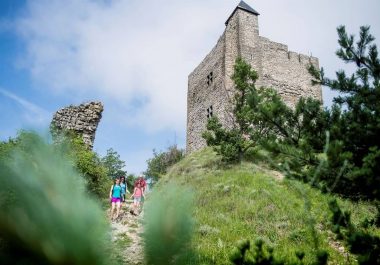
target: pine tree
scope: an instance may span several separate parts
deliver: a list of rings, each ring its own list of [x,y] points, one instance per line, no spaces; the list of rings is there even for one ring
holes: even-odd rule
[[[336,191],[356,196],[376,198],[380,199],[380,148],[378,138],[380,134],[380,62],[377,47],[373,42],[375,38],[369,33],[370,26],[361,26],[359,40],[355,43],[354,35],[348,35],[343,25],[337,28],[339,38],[338,40],[340,47],[335,54],[346,63],[355,64],[356,70],[353,74],[349,75],[343,70],[336,72],[336,79],[325,78],[323,68],[319,71],[311,66],[309,70],[314,77],[313,83],[327,86],[341,94],[334,99],[336,114],[336,120],[330,125],[331,143],[328,153],[329,167],[326,171],[329,176],[325,177],[327,182],[334,182],[338,172],[344,167],[339,185],[335,186]],[[342,184],[346,184],[343,191]]]
[[[252,124],[253,110],[248,103],[248,99],[252,93],[256,90],[255,83],[258,77],[257,73],[241,58],[237,58],[234,68],[234,72],[232,79],[234,82],[236,92],[234,96],[234,107],[233,111],[235,120],[234,128],[230,129],[224,128],[217,117],[218,116],[213,116],[208,120],[207,129],[201,136],[206,140],[207,145],[212,146],[217,153],[222,155],[223,160],[227,162],[238,162],[242,160],[244,155],[250,147],[254,146],[255,142],[248,136],[252,134]]]

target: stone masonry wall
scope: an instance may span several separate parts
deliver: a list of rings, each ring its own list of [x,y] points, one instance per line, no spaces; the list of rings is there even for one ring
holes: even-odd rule
[[[258,69],[259,78],[257,82],[257,87],[271,87],[276,89],[288,106],[294,107],[300,97],[312,97],[321,101],[322,101],[321,86],[312,86],[311,81],[311,77],[307,69],[311,63],[318,68],[320,66],[317,58],[296,53],[288,50],[287,46],[282,44],[273,42],[266,38],[260,37],[260,51],[261,63]]]
[[[234,72],[234,64],[237,57],[240,53],[239,32],[239,10],[235,15],[230,18],[229,22],[226,26],[226,28],[223,35],[225,40],[225,51],[224,49],[225,57],[224,65],[225,71],[225,76],[224,74],[225,84],[225,88],[228,92],[228,96],[232,99],[235,92],[233,88],[233,81],[229,78],[225,78],[227,76],[231,77]]]
[[[207,145],[201,135],[205,131],[210,107],[212,106],[212,115],[217,115],[224,127],[231,128],[235,126],[232,112],[233,108],[233,99],[235,92],[234,85],[231,79],[234,69],[235,60],[239,56],[245,59],[259,73],[259,78],[256,83],[257,87],[271,87],[277,90],[288,106],[293,107],[300,97],[312,97],[322,101],[321,86],[312,86],[311,77],[307,70],[310,62],[319,68],[318,58],[304,55],[289,51],[287,45],[274,42],[266,38],[259,36],[258,16],[237,8],[229,19],[224,32],[213,49],[189,76],[188,85],[187,112],[187,139],[186,152],[190,153]],[[211,71],[213,75],[213,81],[210,86],[207,82]]]
[[[212,113],[215,114],[223,120],[225,116],[225,112],[224,107],[226,106],[225,101],[228,100],[221,91],[224,87],[224,64],[224,38],[222,35],[217,44],[209,54],[205,58],[202,62],[189,76],[189,83],[187,101],[187,150],[190,152],[201,148],[206,144],[201,135],[204,130],[207,119],[207,111],[212,105]],[[209,79],[210,75],[212,71],[212,80]]]
[[[103,104],[100,102],[88,102],[90,103],[85,103],[78,106],[71,106],[63,108],[59,110],[54,114],[53,119],[51,123],[51,130],[53,139],[57,139],[62,131],[66,130],[73,131],[77,133],[83,137],[84,143],[92,149],[94,142],[96,130],[102,116],[103,108]]]

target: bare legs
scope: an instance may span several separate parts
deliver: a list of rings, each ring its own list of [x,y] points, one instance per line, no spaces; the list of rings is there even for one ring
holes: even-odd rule
[[[140,212],[141,208],[140,209],[141,205],[140,199],[134,199],[133,206],[133,213],[136,215]]]
[[[121,203],[119,202],[112,202],[111,207],[111,220],[117,219],[118,217],[119,216]],[[114,211],[116,207],[116,215],[114,218]]]

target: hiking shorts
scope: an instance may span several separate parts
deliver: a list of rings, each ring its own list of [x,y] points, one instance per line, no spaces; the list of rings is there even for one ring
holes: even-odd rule
[[[114,203],[118,203],[119,202],[120,204],[121,200],[120,198],[112,197],[111,202]]]
[[[141,197],[134,197],[134,203],[140,203],[141,201]]]

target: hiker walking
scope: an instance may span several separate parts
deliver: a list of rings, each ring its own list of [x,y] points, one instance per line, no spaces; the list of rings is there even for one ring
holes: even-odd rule
[[[109,196],[109,197],[111,201],[111,220],[118,218],[120,211],[121,202],[122,198],[122,188],[120,184],[120,179],[118,178],[116,178],[113,185],[112,184]],[[114,218],[114,211],[116,207],[116,215]]]
[[[131,197],[132,198],[134,199],[133,206],[135,211],[140,208],[141,199],[144,197],[145,197],[144,192],[144,190],[141,185],[139,181],[138,183],[137,181],[136,186],[134,189],[134,191]]]
[[[124,176],[121,177],[120,185],[122,190],[121,191],[121,196],[122,194],[121,200],[122,198],[122,203],[126,202],[125,201],[126,192],[127,193],[131,193],[128,191],[128,187]]]

